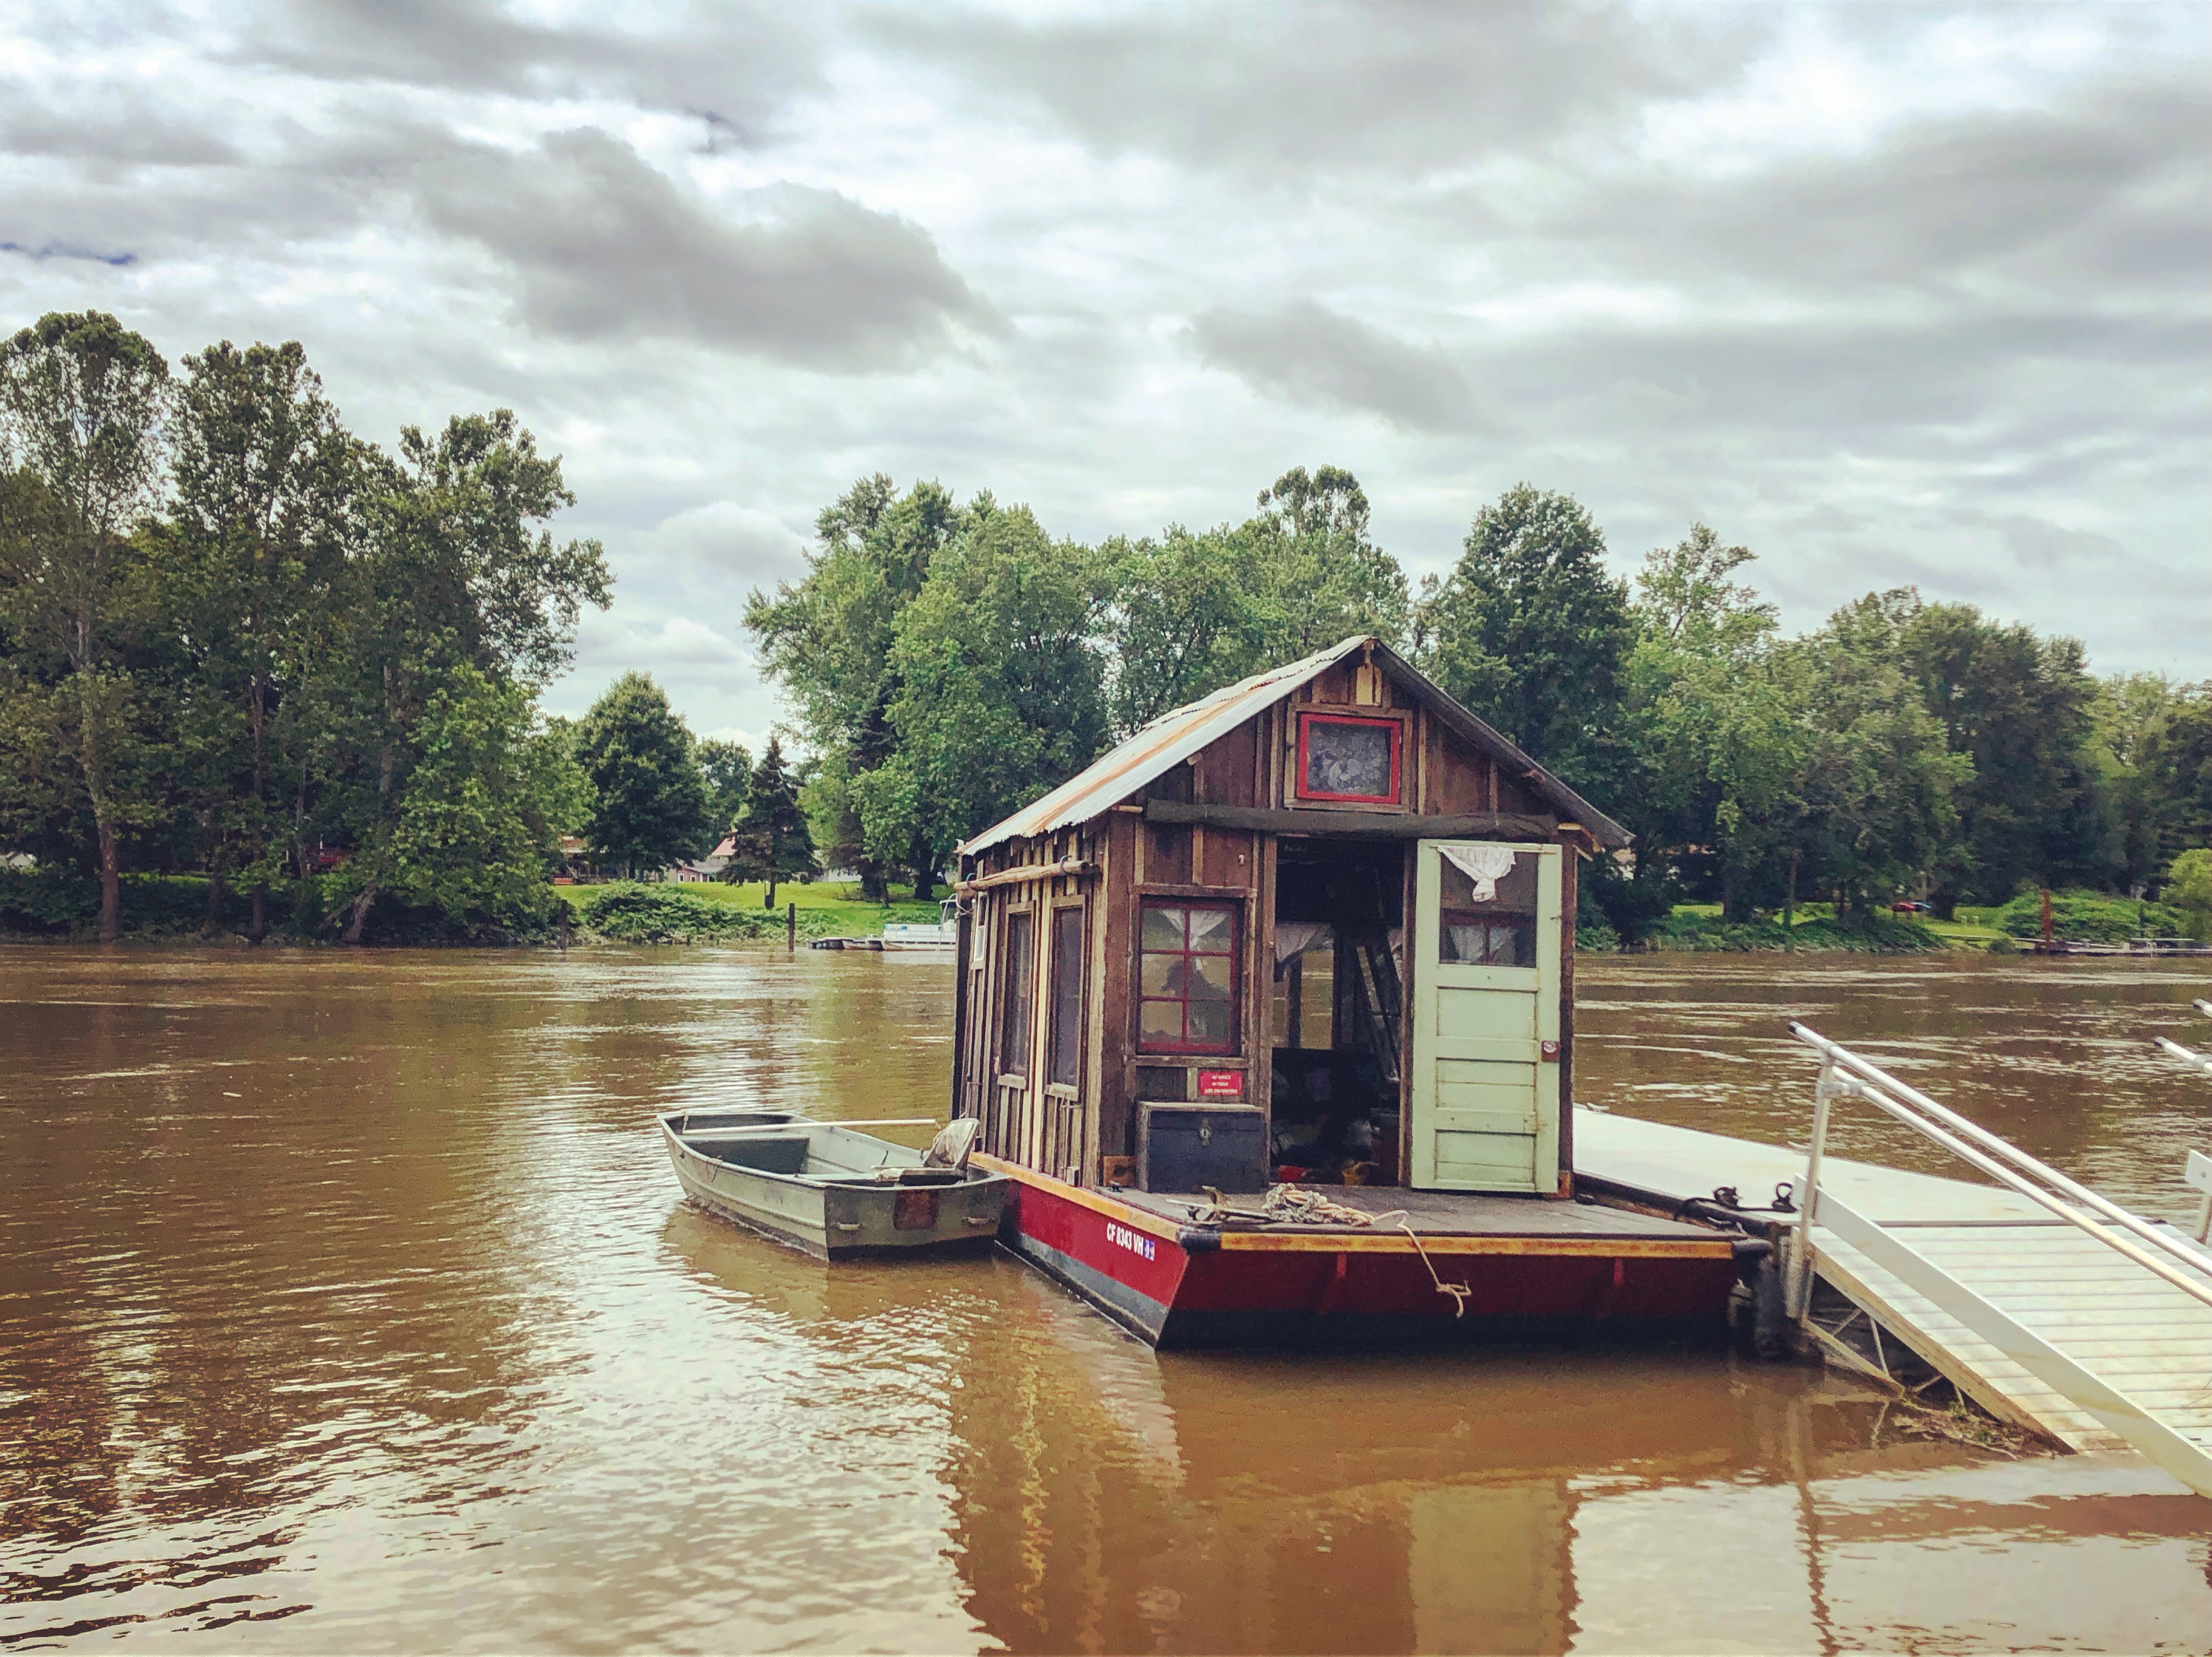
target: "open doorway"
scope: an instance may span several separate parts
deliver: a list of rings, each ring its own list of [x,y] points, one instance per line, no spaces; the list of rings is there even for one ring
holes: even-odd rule
[[[1271,1096],[1271,1154],[1277,1178],[1324,1183],[1399,1184],[1401,1026],[1404,999],[1404,850],[1399,844],[1285,839],[1279,844],[1276,876]]]

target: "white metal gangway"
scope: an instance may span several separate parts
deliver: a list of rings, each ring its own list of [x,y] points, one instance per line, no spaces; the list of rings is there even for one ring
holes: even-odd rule
[[[2127,1444],[2212,1497],[2212,1253],[2176,1229],[2130,1212],[1801,1023],[1790,1029],[1822,1058],[1790,1270],[1790,1312],[1808,1318],[1816,1271],[1982,1401],[2079,1449]],[[1869,1104],[1994,1180],[2002,1191],[1931,1181],[1912,1189],[1954,1188],[1972,1200],[1882,1199],[1883,1213],[1863,1214],[1821,1183],[1832,1106],[1848,1098]]]

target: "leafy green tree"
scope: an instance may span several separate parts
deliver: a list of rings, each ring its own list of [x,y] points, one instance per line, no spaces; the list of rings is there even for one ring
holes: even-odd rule
[[[120,836],[128,826],[149,821],[156,806],[144,774],[151,716],[123,643],[145,608],[142,551],[131,535],[158,506],[170,381],[168,365],[150,343],[104,313],[53,313],[0,345],[0,474],[10,475],[0,497],[0,593],[18,649],[53,660],[55,671],[18,680],[9,699],[21,747],[49,748],[65,758],[90,816],[101,889],[100,938],[112,943],[119,928]]]
[[[1425,582],[1416,623],[1419,647],[1428,670],[1449,692],[1568,780],[1607,794],[1625,792],[1602,786],[1620,770],[1616,725],[1634,633],[1626,582],[1606,571],[1604,537],[1586,509],[1568,495],[1537,490],[1524,483],[1478,513],[1457,564],[1443,580]]]
[[[733,883],[757,880],[764,883],[763,907],[773,908],[778,884],[784,880],[811,881],[817,864],[806,816],[800,805],[799,786],[785,762],[779,739],[772,736],[760,762],[750,774],[747,798],[732,832],[733,855],[722,877]]]
[[[631,671],[618,677],[578,725],[575,754],[592,790],[593,805],[587,838],[595,854],[632,874],[653,873],[710,847],[707,786],[694,755],[691,732],[648,675]]]
[[[1115,538],[1100,548],[1112,597],[1100,624],[1109,662],[1109,716],[1114,732],[1123,737],[1158,715],[1255,672],[1313,652],[1358,633],[1372,633],[1395,645],[1404,642],[1409,623],[1408,587],[1401,566],[1370,539],[1370,507],[1355,476],[1325,465],[1313,473],[1295,467],[1258,495],[1259,512],[1243,525],[1198,531],[1171,525],[1158,540]]]
[[[1900,590],[1869,595],[1834,612],[1824,629],[1792,646],[1812,738],[1801,792],[1806,807],[1797,841],[1844,909],[1859,909],[1910,889],[1922,873],[1954,863],[1964,851],[1957,798],[1974,780],[1972,756],[1949,751],[1943,726],[1929,710],[1917,683],[1901,665],[1903,631],[1918,606],[1916,593]]]
[[[226,341],[184,360],[172,465],[174,515],[155,545],[155,579],[164,624],[190,666],[175,703],[179,780],[201,826],[210,884],[207,931],[215,930],[226,876],[234,864],[252,888],[251,939],[265,933],[267,884],[282,872],[294,847],[287,821],[286,780],[298,769],[300,722],[278,712],[289,701],[295,717],[310,700],[308,679],[323,664],[335,581],[354,543],[362,458],[296,343],[240,349]]]
[[[2190,936],[2200,942],[2212,941],[2212,849],[2200,847],[2182,851],[2172,859],[2160,895],[2160,902],[2184,914]]]
[[[578,722],[562,716],[537,717],[520,750],[535,798],[540,801],[556,844],[564,836],[587,837],[595,803],[592,785],[577,758]]]
[[[855,781],[890,761],[899,744],[889,713],[901,687],[890,659],[901,614],[921,592],[934,559],[963,528],[968,513],[939,483],[917,483],[902,497],[887,475],[864,477],[817,517],[817,543],[801,581],[781,583],[772,594],[755,589],[745,604],[744,626],[754,640],[763,673],[784,694],[811,748]],[[884,893],[883,858],[869,838],[858,860],[865,895],[879,900]]]
[[[1158,540],[1116,538],[1099,548],[1112,597],[1103,622],[1103,642],[1109,665],[1109,718],[1115,733],[1125,737],[1158,717],[1267,666],[1276,609],[1255,574],[1252,538],[1226,527],[1196,532],[1171,525]]]
[[[1941,913],[1961,900],[2001,904],[2023,886],[2071,885],[2113,877],[2123,861],[2121,834],[2094,756],[2095,687],[2076,640],[2040,637],[2025,625],[1993,622],[1971,605],[1922,603],[1915,594],[1905,604],[1898,635],[1901,665],[1918,683],[1930,711],[1945,726],[1948,747],[1973,761],[1973,777],[1959,792],[1962,855],[1941,879],[1935,894]]]
[[[2140,765],[2149,800],[2149,819],[2155,835],[2156,859],[2161,865],[2181,849],[2212,844],[2212,680],[2191,686],[2177,687],[2143,737]]]
[[[1259,513],[1241,532],[1257,587],[1270,610],[1265,649],[1276,662],[1304,657],[1358,633],[1373,633],[1394,646],[1405,640],[1411,620],[1409,590],[1401,567],[1370,540],[1370,505],[1356,476],[1342,468],[1323,465],[1310,475],[1303,466],[1287,471],[1258,497]]]
[[[420,750],[399,806],[390,846],[388,890],[405,902],[435,908],[453,918],[513,928],[544,922],[556,901],[549,880],[557,861],[556,779],[532,761],[532,694],[521,685],[495,680],[470,665],[457,665],[428,695],[414,736]]]
[[[434,437],[404,428],[396,459],[367,456],[361,549],[347,561],[330,652],[331,665],[310,707],[319,724],[312,739],[325,755],[313,817],[301,817],[301,844],[319,823],[351,845],[343,896],[347,915],[341,942],[358,943],[368,911],[395,875],[394,843],[409,779],[422,751],[422,722],[430,695],[455,668],[467,665],[493,681],[535,691],[568,663],[581,605],[607,604],[611,581],[597,541],[556,542],[544,524],[575,500],[562,482],[559,459],[539,455],[532,435],[507,410],[453,418]]]
[[[1692,847],[1707,847],[1717,864],[1725,919],[1748,920],[1756,897],[1787,858],[1805,807],[1799,787],[1808,752],[1808,732],[1799,717],[1806,692],[1786,653],[1777,649],[1777,611],[1735,574],[1754,557],[1747,547],[1722,545],[1715,531],[1699,523],[1676,546],[1651,550],[1637,578],[1633,610],[1639,634],[1628,662],[1622,728],[1636,759],[1633,783],[1620,810],[1638,835],[1637,868],[1680,860]]]
[[[1000,508],[985,495],[975,502],[960,537],[937,556],[921,593],[902,616],[890,662],[900,689],[887,713],[899,744],[886,762],[853,781],[868,847],[878,858],[903,859],[915,872],[917,895],[927,895],[940,862],[963,837],[1074,773],[1102,750],[1107,730],[1104,663],[1097,642],[1098,625],[1110,595],[1108,563],[1089,548],[1050,539],[1026,507]]]
[[[695,751],[707,789],[708,823],[717,838],[730,832],[747,803],[753,766],[750,754],[741,744],[708,737],[696,744]]]

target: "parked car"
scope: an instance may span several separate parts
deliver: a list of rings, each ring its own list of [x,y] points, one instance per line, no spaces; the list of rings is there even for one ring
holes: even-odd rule
[[[1891,907],[1893,913],[1933,913],[1933,904],[1920,901],[1901,901],[1893,903]]]

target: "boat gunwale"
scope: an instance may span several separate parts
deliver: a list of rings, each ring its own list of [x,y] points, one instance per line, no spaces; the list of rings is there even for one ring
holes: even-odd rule
[[[960,1168],[957,1181],[907,1187],[861,1175],[832,1176],[783,1174],[729,1162],[708,1155],[690,1144],[671,1124],[672,1118],[684,1113],[672,1113],[657,1118],[665,1137],[685,1155],[701,1162],[765,1181],[809,1190],[846,1189],[893,1192],[921,1189],[962,1192],[986,1185],[1000,1176],[990,1169],[978,1173],[973,1167]],[[837,1128],[839,1125],[814,1119],[794,1119],[790,1122],[732,1131],[735,1134],[771,1135],[784,1132],[793,1126],[806,1128]],[[861,1138],[872,1138],[851,1128],[838,1131]]]

